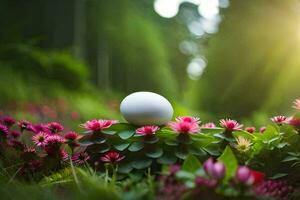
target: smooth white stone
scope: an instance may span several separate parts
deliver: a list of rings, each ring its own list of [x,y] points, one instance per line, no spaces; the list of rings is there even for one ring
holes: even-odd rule
[[[162,96],[152,92],[136,92],[131,94],[124,98],[120,105],[120,111],[124,118],[130,123],[136,125],[161,125],[165,124],[171,120],[173,115],[173,110],[172,106],[168,100]]]

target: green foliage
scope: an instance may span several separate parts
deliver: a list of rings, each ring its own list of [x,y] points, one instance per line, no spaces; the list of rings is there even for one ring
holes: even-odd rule
[[[227,146],[222,154],[218,159],[218,160],[223,162],[226,168],[226,173],[225,180],[228,180],[234,176],[237,168],[238,167],[238,163],[236,158],[231,149],[229,146]]]

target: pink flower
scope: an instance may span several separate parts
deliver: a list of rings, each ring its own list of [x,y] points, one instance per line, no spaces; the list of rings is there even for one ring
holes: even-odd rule
[[[9,132],[8,128],[4,125],[2,124],[0,124],[0,137],[3,136],[3,137],[7,137],[7,136]]]
[[[255,127],[246,127],[245,130],[246,131],[249,133],[253,133],[257,130],[256,129]]]
[[[34,132],[34,128],[32,124],[29,122],[25,120],[22,120],[18,122],[18,126],[20,127],[21,131],[21,132],[25,130]]]
[[[91,131],[101,131],[101,130],[109,128],[110,126],[117,123],[119,121],[113,120],[98,120],[94,119],[94,120],[87,121],[86,123],[80,125],[80,127],[84,128]]]
[[[210,122],[204,124],[200,127],[203,128],[215,128],[216,126],[214,123]]]
[[[237,169],[235,177],[238,182],[240,183],[247,184],[251,184],[252,180],[251,179],[251,171],[248,167],[244,166],[241,166]]]
[[[46,133],[50,133],[48,134],[52,133],[50,132],[47,125],[45,124],[36,124],[38,125],[34,125],[33,128],[35,133],[45,132]]]
[[[69,155],[66,150],[62,149],[61,151],[60,149],[60,159],[63,161],[68,161],[69,159]]]
[[[200,118],[188,116],[178,116],[180,117],[176,117],[176,121],[178,122],[182,122],[195,123],[200,123]]]
[[[49,130],[50,131],[52,132],[50,133],[56,133],[60,132],[64,130],[64,128],[60,123],[56,122],[50,122],[52,123],[48,123],[47,126]]]
[[[79,134],[75,133],[77,132],[71,131],[69,132],[67,132],[64,136],[65,139],[69,141],[73,141],[79,138]]]
[[[170,122],[168,125],[171,129],[177,133],[195,133],[199,132],[200,128],[198,124],[197,123],[193,123],[181,121],[182,122]]]
[[[144,136],[156,134],[154,133],[156,132],[160,129],[159,128],[158,126],[154,126],[148,125],[149,126],[144,126],[137,129],[136,128],[136,133],[140,135],[144,135]]]
[[[266,129],[266,127],[261,127],[259,131],[261,132],[259,133],[264,133]]]
[[[16,122],[17,121],[13,118],[9,116],[6,116],[2,118],[1,122],[4,124],[9,127],[15,124]]]
[[[45,146],[47,143],[48,134],[44,132],[41,132],[37,134],[32,137],[32,140],[34,143],[35,144],[38,146]]]
[[[84,163],[90,159],[90,156],[85,152],[81,152],[76,154],[72,157],[72,160],[75,164],[80,165],[84,164]]]
[[[12,130],[14,131],[10,131],[9,133],[9,137],[14,139],[18,138],[21,134],[20,132],[16,131]]]
[[[55,145],[59,146],[65,142],[65,140],[62,136],[58,135],[48,135],[46,139],[46,145],[49,146],[55,146]]]
[[[220,125],[228,131],[234,131],[241,130],[241,129],[243,125],[240,125],[237,121],[229,119],[223,119],[221,120],[220,121]]]
[[[296,110],[300,110],[300,99],[296,99],[294,102],[294,104],[293,108],[298,109]]]
[[[272,121],[277,124],[280,125],[285,124],[290,122],[288,121],[292,119],[285,116],[276,116],[270,119],[272,120]]]
[[[224,178],[226,170],[225,166],[222,162],[218,161],[219,162],[214,162],[212,158],[210,158],[204,162],[203,167],[204,170],[207,175],[212,178],[218,180],[220,180]]]
[[[293,118],[289,120],[289,124],[293,126],[298,127],[300,128],[300,118]]]
[[[113,163],[118,162],[124,159],[125,157],[126,156],[121,156],[118,152],[110,151],[100,158],[102,160],[100,161]]]

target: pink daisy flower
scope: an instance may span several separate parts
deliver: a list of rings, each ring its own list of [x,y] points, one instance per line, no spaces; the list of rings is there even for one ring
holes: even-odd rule
[[[77,132],[71,131],[69,132],[67,132],[64,136],[65,139],[69,141],[73,141],[79,138],[79,134],[75,133]]]
[[[178,116],[180,117],[176,117],[176,121],[178,122],[182,122],[195,123],[200,123],[200,118],[188,116]]]
[[[136,133],[140,135],[144,135],[144,136],[156,134],[154,133],[156,132],[160,129],[159,128],[158,126],[151,125],[153,126],[149,125],[148,126],[144,126],[137,129],[136,128]]]
[[[29,122],[25,120],[22,120],[17,123],[21,130],[21,132],[25,130],[29,131],[33,131],[34,133],[34,128],[32,124]]]
[[[48,134],[44,132],[41,132],[37,134],[32,137],[32,141],[33,141],[35,145],[40,146],[45,146],[48,142],[47,143]]]
[[[216,126],[214,123],[210,122],[204,124],[200,127],[203,128],[215,128]]]
[[[195,133],[199,132],[200,128],[198,124],[197,123],[193,123],[181,121],[182,122],[170,122],[168,125],[171,129],[177,133]]]
[[[48,125],[44,124],[36,124],[38,125],[34,125],[33,128],[35,133],[38,133],[42,132],[47,133],[51,133],[48,128]]]
[[[272,120],[272,121],[277,124],[280,125],[290,123],[288,122],[292,119],[290,117],[282,116],[276,116],[270,119]]]
[[[47,125],[48,129],[52,132],[50,133],[56,133],[60,132],[64,130],[64,128],[60,123],[56,122],[50,122],[52,123],[48,123]]]
[[[90,156],[85,152],[81,152],[76,154],[72,157],[72,160],[75,164],[80,165],[84,164],[86,162],[90,159]]]
[[[6,117],[3,117],[1,121],[2,121],[2,123],[9,127],[10,126],[14,125],[16,122],[17,121],[13,118],[9,116],[4,116]]]
[[[296,110],[300,110],[300,99],[296,99],[294,102],[294,104],[293,108],[298,109]]]
[[[101,161],[106,162],[113,163],[118,162],[124,159],[126,157],[121,155],[118,152],[110,151],[100,158]]]
[[[246,127],[245,130],[246,131],[249,133],[253,133],[257,130],[256,129],[255,127]]]
[[[241,130],[241,129],[243,125],[240,125],[237,121],[229,119],[221,119],[220,121],[220,125],[228,131],[234,131]]]
[[[46,144],[47,146],[60,145],[64,143],[65,141],[65,140],[62,136],[58,135],[48,135],[46,139]]]
[[[101,130],[109,128],[110,126],[117,123],[119,121],[115,120],[100,120],[102,119],[98,120],[94,119],[94,120],[87,121],[86,123],[80,125],[80,127],[84,128],[91,131],[101,131]]]

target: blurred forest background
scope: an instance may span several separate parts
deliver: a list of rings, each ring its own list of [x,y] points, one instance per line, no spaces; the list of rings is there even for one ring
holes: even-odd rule
[[[95,0],[0,0],[0,109],[2,114],[11,114],[30,119],[64,120],[70,123],[81,121],[91,118],[112,118],[121,119],[119,112],[119,103],[123,97],[134,91],[153,91],[167,97],[174,105],[177,115],[198,115],[204,120],[215,120],[222,117],[230,117],[249,122],[263,123],[272,115],[291,111],[291,102],[300,95],[300,0],[253,0],[249,1],[233,0],[119,0],[111,1]]]

